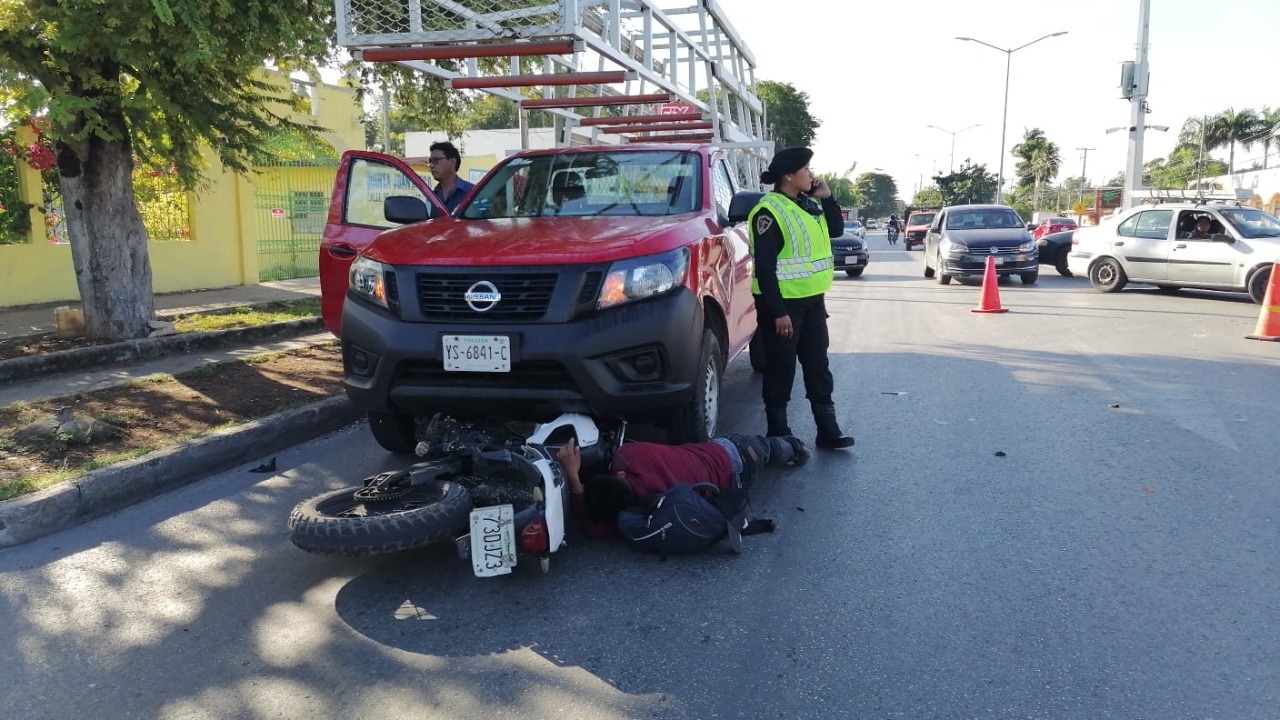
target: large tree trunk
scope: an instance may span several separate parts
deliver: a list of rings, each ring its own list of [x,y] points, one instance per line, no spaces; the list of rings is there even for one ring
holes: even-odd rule
[[[114,118],[119,140],[107,141],[96,137],[60,146],[58,156],[61,189],[75,272],[85,318],[87,337],[115,341],[143,337],[149,333],[148,322],[153,318],[154,304],[146,231],[136,205],[132,181],[133,160],[128,131],[123,116]]]

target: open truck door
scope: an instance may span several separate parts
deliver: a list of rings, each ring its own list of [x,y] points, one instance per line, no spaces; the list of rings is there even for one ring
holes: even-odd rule
[[[384,202],[387,197],[400,196],[416,198],[425,204],[430,218],[447,216],[448,212],[432,192],[426,180],[400,159],[380,153],[364,151],[347,151],[342,157],[331,198],[328,217],[320,245],[319,269],[322,292],[322,314],[326,327],[336,335],[340,334],[342,308],[349,280],[349,270],[353,260],[383,231],[400,225],[387,219],[384,213]]]

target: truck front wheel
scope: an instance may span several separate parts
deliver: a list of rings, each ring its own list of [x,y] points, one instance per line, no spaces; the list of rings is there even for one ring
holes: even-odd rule
[[[695,382],[693,395],[687,403],[676,411],[666,426],[669,441],[674,444],[708,441],[717,435],[719,400],[725,359],[718,336],[711,329],[704,329],[700,357],[700,370]]]
[[[398,454],[413,454],[417,443],[413,416],[390,412],[382,412],[368,411],[367,418],[370,428],[375,439],[381,447],[390,452]]]

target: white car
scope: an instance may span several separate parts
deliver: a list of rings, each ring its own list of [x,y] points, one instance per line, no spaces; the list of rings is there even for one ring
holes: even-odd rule
[[[859,220],[846,220],[844,223],[844,230],[845,234],[854,235],[865,240],[866,229]]]
[[[1075,275],[1085,275],[1099,292],[1117,292],[1130,282],[1150,284],[1165,292],[1185,287],[1248,293],[1255,303],[1263,303],[1273,264],[1280,260],[1280,219],[1260,210],[1246,206],[1193,203],[1165,203],[1128,209],[1094,227],[1083,227],[1075,231],[1072,249],[1068,256],[1068,268]]]

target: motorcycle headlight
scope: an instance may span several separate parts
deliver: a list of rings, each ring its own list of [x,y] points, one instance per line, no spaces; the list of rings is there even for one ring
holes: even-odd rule
[[[940,243],[939,247],[943,253],[956,255],[966,253],[970,250],[965,243],[948,238],[944,238]]]
[[[599,310],[663,294],[683,284],[689,264],[689,252],[687,248],[680,248],[672,252],[613,263],[604,281],[597,305]]]
[[[387,267],[383,264],[364,257],[359,257],[352,263],[349,274],[349,287],[351,291],[364,299],[384,307],[388,307],[386,277]]]

